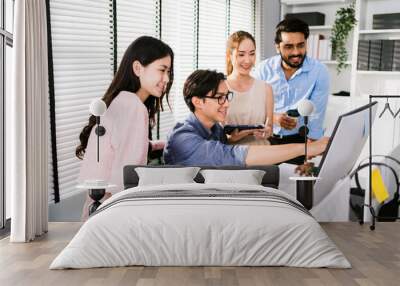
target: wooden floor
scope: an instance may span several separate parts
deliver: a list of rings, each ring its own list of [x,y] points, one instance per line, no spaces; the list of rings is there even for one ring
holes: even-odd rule
[[[400,223],[378,223],[376,231],[370,231],[367,225],[360,226],[356,223],[337,223],[321,224],[327,233],[342,251],[352,264],[353,268],[348,270],[334,269],[312,269],[281,267],[131,267],[76,270],[48,270],[49,264],[79,229],[81,223],[50,223],[48,234],[32,243],[24,244],[10,244],[7,237],[0,241],[0,286],[35,285],[69,286],[82,285],[135,285],[139,286],[165,285],[169,286],[188,285],[247,285],[251,286],[272,285],[362,285],[400,285]]]

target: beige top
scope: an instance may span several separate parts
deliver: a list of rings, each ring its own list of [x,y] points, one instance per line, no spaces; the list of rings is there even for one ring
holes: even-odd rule
[[[233,98],[229,105],[226,120],[226,124],[235,125],[250,125],[265,124],[266,118],[266,101],[267,91],[265,82],[254,78],[254,82],[250,89],[244,92],[240,92],[233,89],[228,85],[229,90],[233,92],[234,94]],[[247,136],[234,144],[249,145],[270,145],[269,141],[266,139],[257,139],[252,136]]]

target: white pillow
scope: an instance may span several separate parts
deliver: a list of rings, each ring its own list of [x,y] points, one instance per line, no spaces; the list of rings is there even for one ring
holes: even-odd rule
[[[195,183],[194,179],[200,169],[199,167],[165,168],[152,168],[138,167],[134,169],[138,175],[139,179],[138,186],[161,185],[172,184]]]
[[[206,183],[231,183],[242,184],[257,185],[261,185],[262,180],[266,172],[261,170],[223,170],[211,169],[201,170],[200,172],[204,178]]]

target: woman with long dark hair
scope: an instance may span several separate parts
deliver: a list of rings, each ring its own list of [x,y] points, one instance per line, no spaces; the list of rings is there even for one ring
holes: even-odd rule
[[[97,179],[105,180],[110,183],[117,185],[116,189],[112,189],[112,193],[123,190],[123,167],[128,164],[146,164],[149,145],[149,137],[151,129],[155,124],[155,116],[162,107],[162,101],[165,95],[168,102],[168,96],[173,80],[173,61],[174,55],[172,49],[162,41],[148,36],[142,36],[133,41],[125,52],[118,69],[110,85],[102,99],[108,106],[100,124],[105,127],[106,132],[100,139],[100,159],[98,163],[96,148],[97,140],[94,127],[96,123],[95,116],[90,116],[88,125],[84,127],[80,135],[80,144],[76,149],[76,156],[83,160],[78,181]]]

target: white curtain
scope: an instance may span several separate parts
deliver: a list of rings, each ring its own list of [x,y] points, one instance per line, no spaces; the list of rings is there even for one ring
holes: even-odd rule
[[[13,91],[10,98],[6,98],[9,107],[6,114],[8,122],[6,132],[7,140],[6,144],[7,155],[6,159],[8,172],[7,177],[11,191],[12,208],[11,213],[11,231],[10,242],[28,242],[48,231],[48,186],[47,182],[48,174],[47,154],[48,142],[48,72],[46,11],[45,0],[17,0],[15,4],[14,33],[14,44],[13,53],[14,67],[12,79]]]

